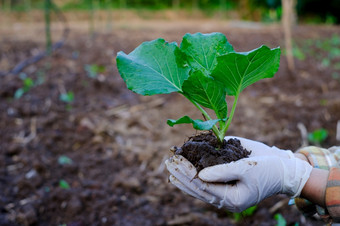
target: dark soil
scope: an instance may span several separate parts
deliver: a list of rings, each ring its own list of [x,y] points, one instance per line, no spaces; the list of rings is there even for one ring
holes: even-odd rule
[[[252,153],[241,146],[241,142],[237,139],[229,139],[228,141],[224,140],[222,144],[219,143],[215,135],[211,132],[208,133],[204,133],[194,136],[190,137],[188,141],[184,143],[182,147],[180,148],[175,147],[175,154],[181,155],[190,161],[196,168],[198,172],[204,168],[215,165],[219,164],[228,163],[247,157]]]
[[[282,32],[278,28],[255,24],[214,21],[140,21],[136,23],[126,16],[126,21],[114,21],[114,30],[97,27],[95,37],[89,36],[86,20],[81,26],[70,21],[71,34],[63,47],[41,61],[26,68],[21,75],[0,76],[0,226],[31,225],[37,226],[54,225],[92,226],[99,225],[245,225],[276,225],[275,214],[280,213],[286,220],[288,225],[324,225],[321,221],[311,218],[306,218],[293,206],[287,205],[289,198],[281,195],[271,197],[259,204],[254,214],[236,222],[233,214],[218,209],[182,193],[168,181],[168,173],[163,162],[172,155],[168,148],[174,145],[181,145],[194,132],[191,126],[168,127],[165,120],[185,115],[201,119],[200,113],[185,98],[176,94],[145,97],[136,95],[128,90],[117,72],[114,58],[117,52],[122,50],[127,53],[144,41],[162,37],[169,41],[180,41],[185,33],[222,31],[237,51],[248,51],[265,44],[271,47],[283,46]],[[336,124],[340,119],[340,81],[332,72],[339,72],[330,66],[324,68],[319,60],[311,54],[304,60],[296,60],[296,71],[289,74],[283,54],[280,69],[273,79],[266,79],[247,88],[241,94],[232,124],[227,135],[244,137],[294,151],[300,148],[302,141],[297,124],[303,124],[309,132],[319,128],[328,129],[329,136],[322,146],[340,145],[336,138]],[[8,26],[12,30],[4,31],[0,25],[0,71],[11,70],[17,63],[44,49],[44,25],[32,21],[27,23],[14,22]],[[299,46],[307,40],[329,40],[334,34],[340,35],[340,27],[322,26],[298,26],[294,31],[294,39]],[[15,91],[23,87],[24,76],[34,79],[35,85],[19,99],[14,98]],[[106,69],[94,77],[89,77],[84,65],[103,65]],[[74,94],[74,102],[66,103],[60,100],[60,94],[71,90]],[[326,53],[318,51],[316,56],[327,57]],[[0,23],[5,20],[0,13]],[[335,64],[340,59],[333,59]],[[58,40],[57,34],[53,40]]]

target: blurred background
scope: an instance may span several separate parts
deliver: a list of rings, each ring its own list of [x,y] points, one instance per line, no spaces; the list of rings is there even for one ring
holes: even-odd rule
[[[0,225],[215,225],[324,225],[317,216],[305,218],[289,201],[289,197],[281,195],[274,196],[240,214],[220,210],[184,194],[168,182],[168,173],[164,166],[164,161],[171,156],[170,146],[180,146],[192,135],[196,133],[190,126],[180,125],[172,128],[166,125],[166,119],[188,115],[193,118],[203,117],[190,103],[178,94],[147,96],[136,95],[127,89],[116,68],[115,58],[118,51],[130,52],[143,42],[159,38],[180,44],[184,34],[219,32],[224,33],[237,52],[249,51],[264,44],[272,48],[280,46],[282,51],[280,68],[274,78],[263,80],[245,89],[240,96],[234,118],[227,135],[234,135],[256,140],[285,149],[295,151],[304,146],[313,145],[329,148],[340,144],[340,0],[298,0],[194,0],[190,1],[176,0],[166,1],[150,0],[0,0]],[[234,101],[227,99],[228,105]]]
[[[112,11],[131,10],[143,17],[143,11],[153,12],[175,10],[184,11],[181,13],[188,14],[193,11],[197,11],[207,17],[213,17],[220,16],[226,19],[240,19],[265,22],[269,22],[280,21],[282,14],[282,0],[214,0],[210,1],[206,0],[169,0],[165,1],[153,0],[55,0],[50,2],[56,5],[62,12],[73,11],[103,10]],[[338,0],[320,1],[322,0],[294,0],[295,9],[300,22],[309,23],[319,23],[336,24],[340,23],[339,9],[340,5]],[[41,0],[0,0],[2,12],[23,13],[32,13],[31,11],[40,11],[46,8],[46,2]],[[144,17],[152,17],[152,14]]]

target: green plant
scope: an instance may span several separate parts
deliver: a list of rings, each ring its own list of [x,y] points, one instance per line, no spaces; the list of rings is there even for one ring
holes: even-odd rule
[[[62,180],[59,181],[59,187],[63,189],[70,189],[70,186],[67,181],[66,181],[62,179]]]
[[[16,90],[15,95],[14,93],[14,98],[17,99],[21,98],[22,96],[32,88],[34,87],[35,83],[33,80],[33,79],[30,78],[25,76],[22,77],[22,87]]]
[[[278,213],[274,215],[274,218],[277,222],[276,226],[286,226],[287,224],[287,223],[284,217],[279,213]]]
[[[58,163],[61,165],[71,165],[73,163],[72,159],[71,159],[68,157],[64,155],[60,156],[58,159]]]
[[[321,128],[321,129],[314,130],[313,132],[309,133],[308,134],[308,141],[316,145],[320,145],[319,146],[327,139],[328,135],[328,131],[325,129]]]
[[[175,42],[169,43],[162,39],[158,39],[148,42],[143,43],[128,55],[120,51],[117,56],[117,67],[128,88],[137,93],[143,95],[165,94],[177,92],[183,95],[196,107],[200,110],[206,121],[200,119],[194,120],[187,115],[177,120],[168,119],[167,123],[171,126],[184,123],[191,123],[196,130],[212,130],[221,144],[234,115],[237,102],[241,92],[248,86],[264,78],[273,77],[279,67],[280,59],[280,48],[271,49],[265,46],[262,46],[249,52],[235,52],[232,46],[224,35],[220,33],[205,34],[197,33],[195,34],[187,34],[184,36],[180,47]],[[228,110],[226,99],[227,95],[235,97],[230,112]],[[204,108],[212,109],[217,117],[213,119]],[[219,123],[219,127],[215,124]]]
[[[98,75],[99,74],[105,72],[106,69],[104,65],[100,65],[92,64],[88,65],[88,64],[84,66],[84,68],[87,73],[88,77],[92,78],[96,78]]]
[[[74,100],[75,99],[74,94],[72,91],[68,91],[68,92],[61,93],[59,99],[63,102],[67,104],[66,107],[67,110],[71,110],[72,108],[71,104]]]
[[[74,93],[70,91],[69,91],[65,93],[62,93],[60,96],[60,100],[66,103],[68,103],[68,104],[73,102],[74,100]]]
[[[297,58],[301,60],[305,59],[306,56],[315,58],[320,66],[324,69],[330,69],[335,71],[331,74],[336,80],[337,78],[332,75],[339,73],[340,67],[339,61],[340,57],[340,36],[337,34],[333,34],[331,38],[320,39],[312,40],[314,39],[303,40],[303,43],[301,44],[301,48],[295,47],[296,50],[302,50],[299,52],[295,52],[294,55]]]
[[[233,217],[236,222],[237,222],[241,221],[244,217],[248,217],[253,215],[255,212],[257,208],[257,206],[253,206],[251,207],[250,207],[247,209],[239,213],[233,213]]]

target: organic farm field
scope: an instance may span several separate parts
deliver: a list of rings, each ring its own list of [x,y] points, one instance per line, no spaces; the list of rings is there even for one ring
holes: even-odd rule
[[[276,225],[274,215],[278,213],[284,217],[288,225],[322,225],[321,221],[303,217],[294,205],[288,205],[289,198],[283,195],[274,196],[263,201],[251,215],[237,221],[237,216],[209,205],[183,194],[168,181],[168,173],[163,162],[172,155],[169,149],[174,145],[181,146],[193,132],[191,126],[179,125],[172,128],[165,123],[167,119],[187,115],[193,118],[202,118],[197,110],[184,98],[178,94],[149,96],[145,97],[137,95],[128,90],[118,73],[115,63],[115,58],[118,51],[130,52],[142,42],[162,37],[168,41],[180,42],[185,33],[223,32],[236,51],[248,51],[264,44],[272,48],[284,45],[283,34],[278,25],[210,20],[160,20],[134,21],[122,20],[113,24],[112,30],[98,29],[91,38],[85,23],[70,22],[70,34],[63,47],[38,62],[27,67],[18,75],[1,75],[0,84],[0,225],[239,225]],[[328,139],[321,144],[326,147],[340,144],[336,139],[336,126],[340,118],[340,27],[314,26],[301,25],[294,28],[294,38],[296,46],[296,71],[288,72],[285,56],[281,55],[281,66],[274,78],[261,81],[249,87],[241,94],[236,112],[228,134],[258,140],[284,149],[297,150],[304,141],[298,126],[304,125],[308,132],[323,128],[328,131]],[[18,63],[45,49],[43,23],[17,23],[12,30],[9,26],[0,30],[0,72],[9,71]]]

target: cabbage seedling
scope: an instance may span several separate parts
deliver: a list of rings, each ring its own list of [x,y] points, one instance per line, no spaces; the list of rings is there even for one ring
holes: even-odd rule
[[[223,33],[215,33],[205,34],[197,33],[184,35],[181,45],[179,47],[176,42],[168,43],[162,38],[143,43],[130,53],[119,52],[117,56],[117,66],[121,76],[129,89],[139,94],[144,95],[166,94],[174,92],[178,92],[188,99],[203,114],[205,121],[198,119],[194,120],[188,116],[184,116],[176,120],[170,119],[166,122],[171,126],[176,124],[191,123],[196,130],[212,130],[220,143],[222,143],[234,115],[237,102],[241,92],[248,86],[262,79],[273,77],[279,68],[280,58],[280,48],[271,49],[266,46],[262,46],[248,52],[236,52]],[[235,97],[231,110],[229,112],[226,100],[226,95]],[[207,113],[206,108],[214,110],[215,115],[214,119]]]

